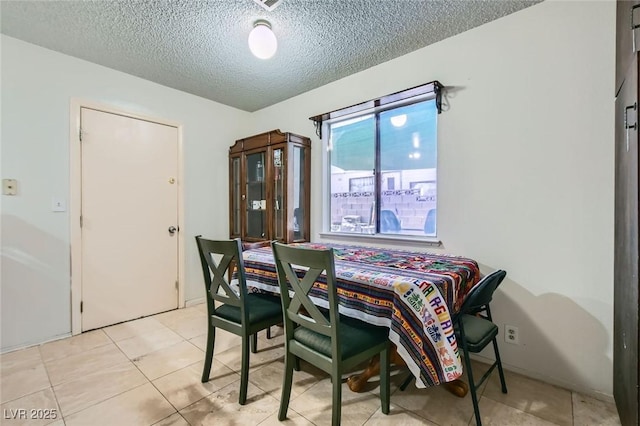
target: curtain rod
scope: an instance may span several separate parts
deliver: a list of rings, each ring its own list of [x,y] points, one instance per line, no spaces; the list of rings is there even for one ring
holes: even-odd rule
[[[367,101],[314,116],[308,118],[313,121],[316,128],[316,134],[322,139],[322,123],[327,120],[337,118],[369,109],[372,109],[417,96],[430,93],[435,93],[436,105],[439,114],[442,112],[442,92],[445,87],[439,81],[435,80],[434,81],[417,86]]]

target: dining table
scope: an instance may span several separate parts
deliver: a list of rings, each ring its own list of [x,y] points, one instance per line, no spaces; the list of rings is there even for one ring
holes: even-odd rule
[[[417,387],[422,388],[443,384],[454,385],[448,389],[459,396],[466,394],[466,385],[459,380],[463,370],[453,325],[452,317],[459,309],[466,295],[481,278],[477,261],[460,256],[398,249],[327,243],[297,243],[292,245],[313,249],[333,249],[339,308],[341,314],[389,329],[389,339],[395,346],[392,362],[405,364],[414,376]],[[248,291],[280,293],[274,257],[270,245],[242,251]],[[309,294],[316,305],[328,308],[326,280],[318,279],[314,284]],[[378,372],[373,362],[362,375],[349,378],[351,390],[358,391],[362,390],[362,382]]]

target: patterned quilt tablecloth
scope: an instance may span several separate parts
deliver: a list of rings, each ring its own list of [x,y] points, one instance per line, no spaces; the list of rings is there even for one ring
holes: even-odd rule
[[[451,319],[451,312],[457,312],[466,294],[479,280],[480,274],[477,262],[464,257],[408,251],[345,245],[330,245],[314,243],[297,244],[308,248],[325,249],[330,247],[334,249],[336,274],[338,282],[338,293],[341,313],[370,323],[389,327],[389,338],[398,347],[398,352],[416,378],[417,387],[431,386],[457,379],[462,373],[462,366]],[[245,251],[243,255],[248,286],[270,292],[278,292],[277,274],[271,248],[264,247]],[[315,283],[311,293],[315,303],[327,307],[326,281],[321,278]]]

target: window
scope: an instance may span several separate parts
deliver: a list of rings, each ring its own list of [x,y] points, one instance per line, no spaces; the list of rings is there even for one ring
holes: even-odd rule
[[[375,190],[374,179],[371,175],[370,177],[361,177],[351,178],[349,181],[349,193],[360,192],[371,192]]]
[[[432,237],[436,236],[437,188],[437,116],[440,109],[439,83],[435,82],[363,104],[320,116],[322,123],[323,140],[326,145],[326,162],[328,169],[326,186],[328,203],[325,216],[326,228],[329,232]]]

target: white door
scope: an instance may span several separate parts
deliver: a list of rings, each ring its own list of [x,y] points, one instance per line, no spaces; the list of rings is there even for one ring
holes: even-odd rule
[[[82,289],[82,331],[88,330],[176,308],[178,304],[178,235],[169,229],[178,227],[178,128],[87,108],[81,108],[81,187]]]

